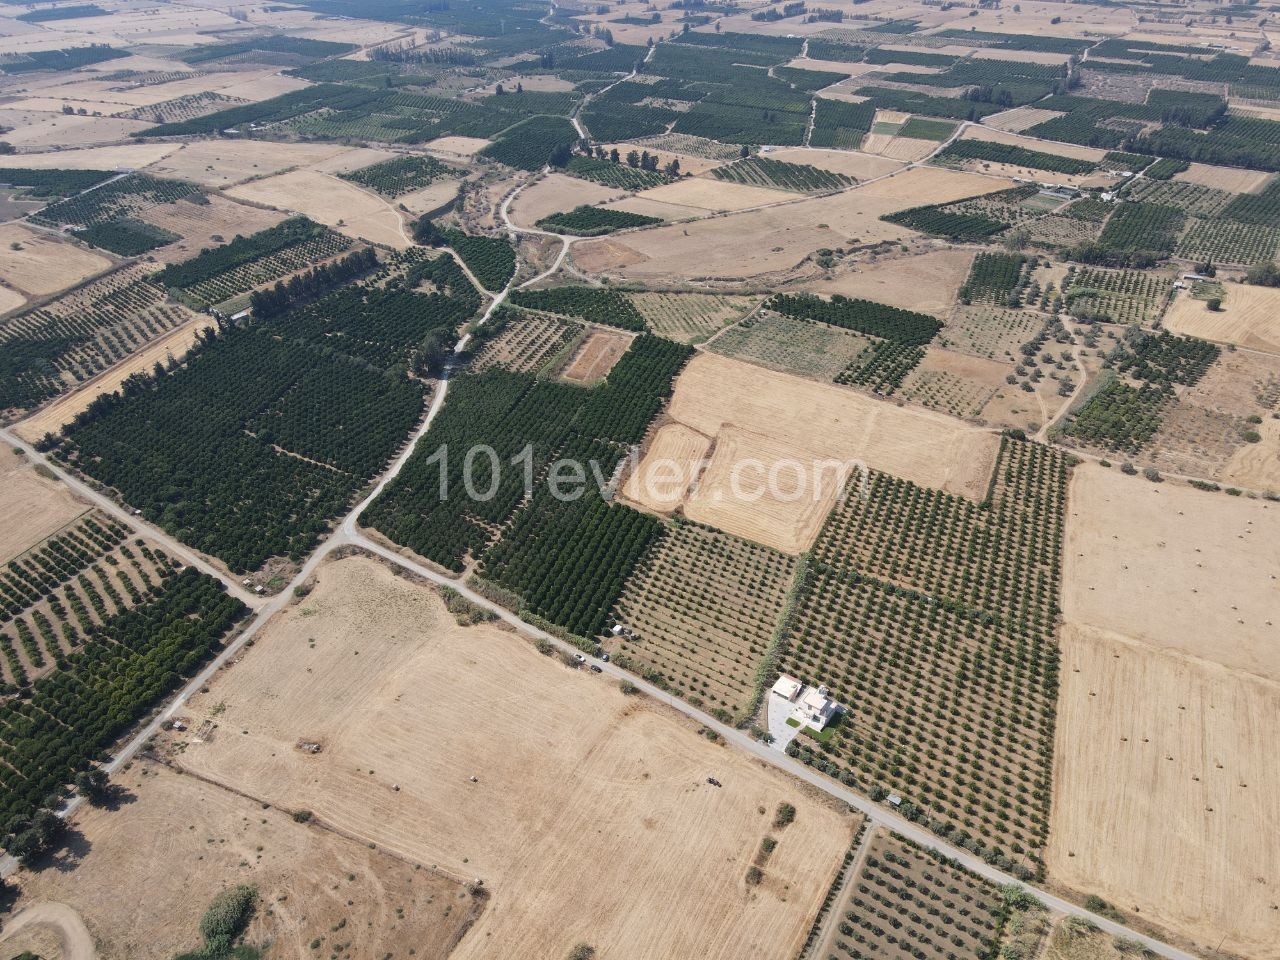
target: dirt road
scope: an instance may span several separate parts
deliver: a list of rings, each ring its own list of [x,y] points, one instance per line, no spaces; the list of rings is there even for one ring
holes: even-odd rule
[[[0,942],[8,940],[20,932],[35,927],[43,927],[56,934],[60,942],[62,960],[94,960],[96,953],[92,937],[78,912],[65,904],[52,902],[41,902],[33,904],[11,918],[0,933]]]

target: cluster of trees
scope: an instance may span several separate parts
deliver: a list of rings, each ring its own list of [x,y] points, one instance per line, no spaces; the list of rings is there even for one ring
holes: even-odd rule
[[[375,248],[366,247],[327,264],[321,264],[304,273],[295,275],[288,282],[278,281],[272,288],[255,291],[251,294],[250,305],[254,316],[260,318],[271,318],[285,312],[300,301],[314,298],[345,282],[375,269],[378,264]]]
[[[194,258],[168,266],[157,274],[157,280],[167,288],[186,289],[232,269],[322,234],[326,228],[304,217],[293,217],[275,226],[246,237],[237,236],[230,242],[217,247],[204,249]]]
[[[652,172],[659,172],[660,166],[660,157],[656,154],[650,154],[647,150],[639,151],[632,149],[625,156],[626,165],[632,168]],[[579,144],[579,150],[583,156],[587,156],[617,164],[623,161],[618,149],[614,147],[607,151],[602,145]],[[674,158],[661,169],[661,171],[673,177],[682,175],[678,158]]]
[[[797,318],[822,322],[888,340],[906,344],[923,346],[929,343],[941,328],[942,324],[935,317],[866,300],[836,295],[827,301],[813,294],[777,294],[766,303],[766,308]]]
[[[0,704],[0,760],[0,823],[4,824],[5,848],[16,856],[31,860],[44,852],[61,835],[51,812],[65,801],[67,785],[77,781],[77,774],[92,770],[93,762],[126,730],[216,653],[228,631],[247,612],[243,603],[227,595],[218,581],[190,567],[168,577],[151,600],[106,620],[98,636],[62,670],[35,681],[28,699],[14,699]],[[91,773],[77,785],[91,794],[101,790],[101,780]]]

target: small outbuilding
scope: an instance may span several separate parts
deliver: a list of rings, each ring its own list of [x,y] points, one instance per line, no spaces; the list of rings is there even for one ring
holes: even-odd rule
[[[795,702],[803,687],[800,681],[790,675],[782,674],[772,687],[772,693],[789,702]]]

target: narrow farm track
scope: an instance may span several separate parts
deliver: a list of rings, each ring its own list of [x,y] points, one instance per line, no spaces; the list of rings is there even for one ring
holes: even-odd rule
[[[447,586],[527,636],[547,641],[564,653],[577,653],[577,648],[519,619],[516,615],[476,593],[464,583],[408,559],[367,537],[359,527],[359,516],[401,471],[443,406],[455,360],[445,366],[424,417],[407,444],[362,501],[350,510],[311,554],[285,590],[265,601],[252,595],[245,600],[257,609],[242,631],[103,766],[112,775],[138,754],[148,740],[224,667],[238,657],[245,645],[293,599],[295,588],[304,585],[332,552],[341,547],[356,547],[438,585]],[[727,725],[639,677],[625,672],[612,663],[596,663],[605,677],[627,681],[652,698],[719,735],[729,745],[825,793],[865,815],[872,824],[891,830],[925,848],[936,850],[996,884],[1010,884],[1030,891],[1051,910],[1086,918],[1108,933],[1129,937],[1166,960],[1194,960],[1194,955],[1138,932],[998,870],[970,852],[943,842],[928,830],[901,817],[736,728]],[[176,555],[221,580],[237,597],[245,594],[239,584],[153,525],[142,522],[52,463],[6,430],[0,430],[0,436],[25,452],[36,463],[44,464],[78,493],[113,516],[144,529],[146,534]],[[560,270],[575,238],[543,230],[516,226],[509,218],[509,206],[519,193],[540,178],[532,176],[503,199],[498,212],[510,232],[553,237],[562,242],[560,251],[549,269],[517,285],[513,280],[494,296],[475,326],[484,325],[513,290],[534,284]],[[19,866],[12,856],[0,859],[0,876],[9,876]],[[64,817],[75,813],[82,801],[77,797],[69,801],[60,812]],[[471,337],[468,332],[455,347],[455,356],[464,350]]]

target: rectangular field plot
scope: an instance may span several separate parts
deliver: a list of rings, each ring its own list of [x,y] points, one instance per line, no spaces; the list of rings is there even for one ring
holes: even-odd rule
[[[871,840],[861,871],[851,881],[846,897],[835,907],[838,912],[823,960],[917,960],[922,957],[943,960],[977,960],[990,956],[1001,934],[1002,897],[996,886],[895,835],[880,833]]]
[[[1188,229],[1178,242],[1175,253],[1178,257],[1200,261],[1247,266],[1274,261],[1280,245],[1280,228],[1263,224],[1248,224],[1222,218],[1206,219],[1191,216]]]
[[[581,325],[552,317],[525,313],[508,309],[503,311],[501,330],[487,339],[471,363],[471,369],[478,373],[494,367],[502,367],[517,373],[537,372],[568,346],[582,330]]]
[[[826,684],[846,710],[821,752],[793,740],[787,751],[861,791],[894,790],[940,824],[953,842],[974,842],[997,862],[1028,877],[1035,872],[1048,831],[1049,785],[1057,679],[1053,638],[1067,477],[1067,456],[1047,447],[1004,438],[989,501],[980,504],[874,472],[866,498],[853,488],[833,513],[814,548],[814,573],[798,604],[780,668],[808,683]]]
[[[1160,314],[1171,291],[1171,280],[1168,276],[1146,271],[1083,267],[1071,265],[1062,286],[1068,310],[1073,316],[1090,317],[1111,322],[1147,325]]]
[[[822,193],[843,189],[856,183],[855,178],[809,165],[790,163],[754,156],[729,165],[713,169],[710,174],[717,179],[755,186],[768,187],[798,193]]]
[[[761,297],[692,293],[643,292],[625,295],[643,317],[645,322],[655,333],[683,343],[699,343],[729,324],[750,312],[761,301]]]
[[[1043,325],[1043,317],[1028,311],[978,306],[960,306],[938,336],[938,345],[983,358],[1001,360],[1014,358],[1019,347],[1030,339]]]
[[[774,638],[799,561],[766,547],[687,522],[668,530],[640,563],[613,609],[612,619],[634,633],[609,639],[606,645],[624,667],[660,681],[694,705],[742,717],[755,705],[757,672]]]
[[[764,311],[719,336],[711,346],[716,352],[777,370],[831,383],[863,354],[872,340],[851,331],[768,311]]]

